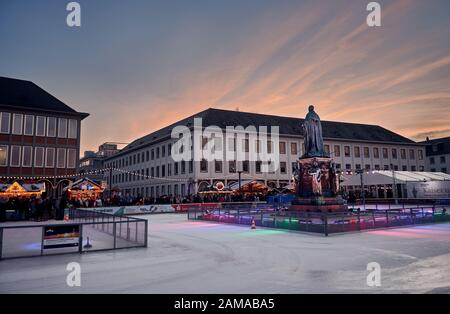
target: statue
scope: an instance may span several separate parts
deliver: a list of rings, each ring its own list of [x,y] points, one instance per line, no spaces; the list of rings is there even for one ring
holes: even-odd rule
[[[302,158],[321,157],[327,157],[324,151],[323,139],[320,118],[314,110],[314,106],[310,105],[308,114],[307,114],[303,125],[304,135],[305,152]]]

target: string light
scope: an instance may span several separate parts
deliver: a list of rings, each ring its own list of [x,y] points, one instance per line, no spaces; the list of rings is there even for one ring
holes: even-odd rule
[[[139,173],[117,168],[105,168],[101,169],[80,172],[75,174],[62,175],[52,176],[16,176],[18,177],[12,176],[0,176],[0,179],[13,180],[40,180],[61,179],[74,178],[91,175],[101,174],[105,174],[108,172],[114,171],[123,173],[143,178],[149,180],[169,181],[176,182],[186,182],[191,179],[185,179],[163,178],[157,177],[144,175]]]

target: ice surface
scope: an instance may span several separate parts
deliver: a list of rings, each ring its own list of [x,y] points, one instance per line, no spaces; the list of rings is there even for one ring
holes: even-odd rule
[[[353,293],[386,293],[399,292],[414,293],[450,291],[450,224],[440,224],[357,233],[335,235],[328,237],[270,229],[251,230],[247,227],[188,221],[185,215],[163,214],[139,217],[149,219],[149,245],[147,249],[130,249],[107,252],[52,256],[0,261],[0,293],[199,293],[328,293],[332,292]],[[70,288],[66,284],[66,267],[69,262],[81,263],[81,287]],[[366,268],[369,261],[381,264],[381,287],[369,288],[366,283],[368,272]]]

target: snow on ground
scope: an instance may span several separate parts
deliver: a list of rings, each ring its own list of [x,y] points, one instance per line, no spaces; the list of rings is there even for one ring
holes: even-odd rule
[[[399,293],[450,292],[450,224],[440,224],[357,233],[334,235],[329,237],[270,229],[260,229],[253,231],[244,226],[240,226],[188,221],[185,215],[163,214],[139,217],[149,219],[149,245],[147,249],[131,249],[108,252],[52,256],[0,261],[0,293],[207,293],[328,293],[332,292],[353,293]],[[66,267],[69,262],[81,263],[82,277],[82,287],[69,288],[66,284]],[[378,262],[381,266],[381,287],[369,288],[366,283],[368,262]]]

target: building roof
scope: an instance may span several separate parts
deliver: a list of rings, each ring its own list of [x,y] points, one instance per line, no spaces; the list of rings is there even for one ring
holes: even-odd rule
[[[247,127],[251,125],[257,126],[279,126],[280,135],[303,136],[303,131],[302,126],[304,119],[244,112],[210,108],[205,110],[136,140],[131,143],[119,152],[119,154],[145,146],[149,144],[156,143],[171,136],[172,129],[178,125],[193,127],[194,123],[194,118],[203,118],[203,127],[214,125],[223,128],[227,126],[240,126]],[[378,142],[398,144],[416,144],[414,141],[379,126],[373,125],[338,122],[326,121],[322,121],[323,135],[325,139],[331,139],[352,141]]]
[[[408,182],[417,182],[440,181],[450,181],[450,175],[440,172],[421,172],[399,171],[394,171],[395,175],[395,182],[398,184],[405,184]],[[394,182],[393,171],[373,171],[365,174],[363,181],[366,186],[373,185],[388,185]],[[361,186],[361,179],[359,174],[354,174],[346,179],[342,184],[344,186]]]
[[[428,156],[432,156],[450,154],[450,137],[445,137],[447,138],[440,138],[421,142],[422,144],[426,144],[427,145],[426,150],[426,155]]]
[[[30,81],[15,79],[14,78],[0,77],[0,106],[5,107],[10,107],[14,109],[41,111],[70,114],[82,116],[84,118],[88,116],[88,113],[81,113],[76,111],[32,82]]]

